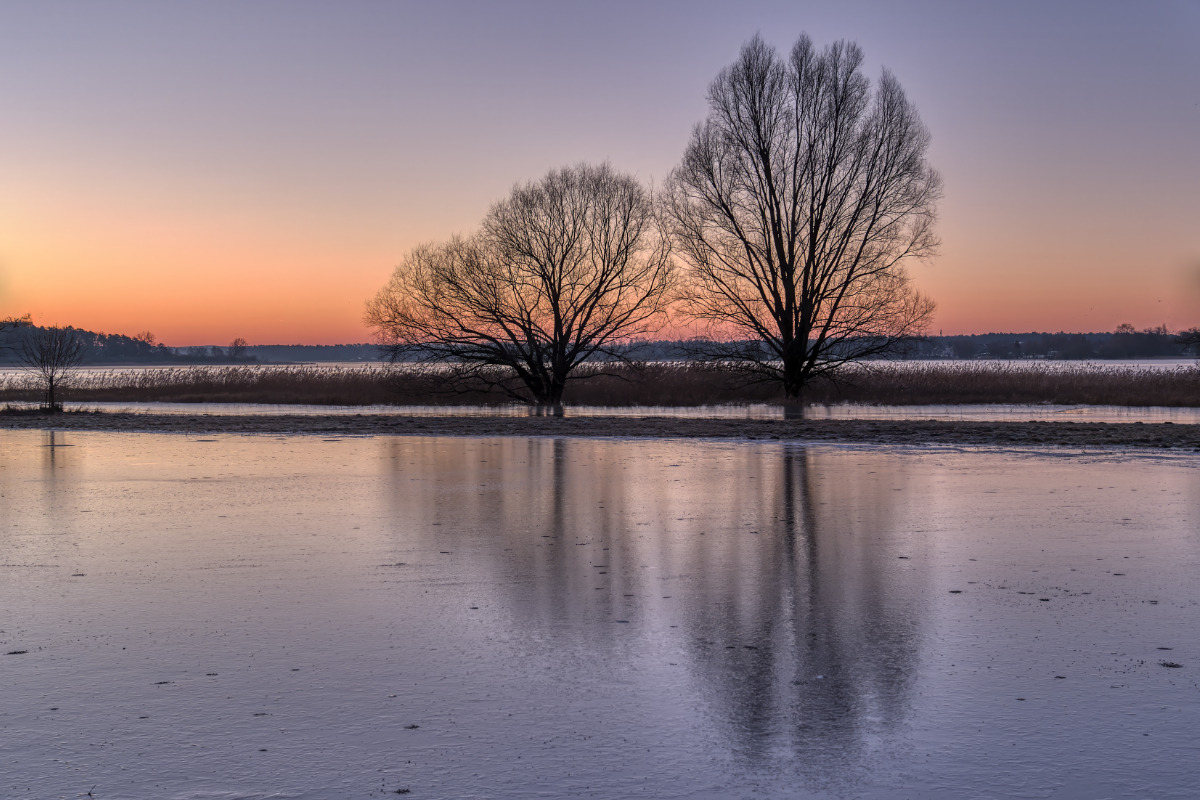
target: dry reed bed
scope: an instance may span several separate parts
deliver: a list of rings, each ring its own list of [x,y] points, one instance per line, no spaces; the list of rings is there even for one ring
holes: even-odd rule
[[[1093,363],[1039,362],[1026,364],[910,362],[857,364],[839,383],[821,382],[810,389],[804,400],[814,403],[846,402],[893,405],[1008,403],[1143,406],[1200,406],[1200,366],[1154,369],[1097,366]],[[450,392],[436,370],[368,365],[342,367],[241,365],[98,371],[89,369],[76,375],[64,399],[76,402],[216,402],[336,405],[493,404],[511,402],[502,392],[478,383],[465,392]],[[731,403],[783,402],[782,394],[771,384],[753,383],[729,368],[693,363],[655,363],[637,366],[587,366],[591,378],[571,383],[563,400],[568,403],[607,406],[655,405],[686,406]],[[37,401],[37,384],[26,374],[0,374],[0,401]]]
[[[1141,406],[1200,406],[1200,365],[1160,369],[1064,362],[939,364],[935,361],[904,364],[867,365],[844,386],[825,386],[813,394],[812,400],[822,402],[847,402],[894,405],[943,404],[990,404],[994,403]]]

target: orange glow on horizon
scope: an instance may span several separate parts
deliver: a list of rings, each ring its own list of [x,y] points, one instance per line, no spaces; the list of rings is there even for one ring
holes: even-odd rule
[[[317,211],[281,213],[191,197],[197,209],[154,208],[146,192],[107,196],[76,194],[68,202],[30,180],[12,193],[26,202],[0,207],[0,317],[32,313],[35,321],[131,335],[147,329],[167,345],[225,344],[239,336],[254,344],[322,344],[372,342],[373,334],[361,321],[363,305],[384,283],[411,245],[470,229],[469,221],[487,207],[481,189],[465,196],[465,210],[449,217],[453,198],[443,198],[442,211],[402,226],[392,222],[388,208],[326,222]],[[972,218],[949,198],[942,254],[933,261],[908,266],[914,285],[939,303],[932,332],[949,334],[1041,331],[1106,332],[1127,321],[1139,329],[1164,324],[1174,330],[1200,325],[1200,252],[1190,261],[1151,241],[1141,248],[1146,268],[1130,270],[1128,253],[1106,247],[1104,241],[1065,242],[1034,227],[1020,237],[1005,238],[989,217]],[[693,332],[676,324],[660,332],[661,338],[685,338]]]
[[[938,303],[933,334],[1112,331],[1120,323],[1177,330],[1200,326],[1200,204],[1194,136],[1200,113],[1194,102],[1197,11],[1190,4],[1107,5],[1082,15],[1068,3],[1030,9],[977,3],[923,9],[881,3],[869,13],[849,4],[718,4],[699,15],[683,1],[648,5],[635,26],[604,4],[564,4],[552,14],[488,4],[360,4],[351,11],[329,4],[164,4],[148,9],[81,4],[67,15],[53,4],[13,4],[0,31],[0,92],[5,104],[0,171],[0,317],[31,314],[35,321],[131,335],[148,330],[168,346],[223,345],[240,336],[255,345],[371,342],[362,309],[413,245],[469,232],[511,187],[569,163],[605,161],[660,189],[706,109],[705,89],[756,29],[783,49],[805,30],[821,45],[843,37],[863,45],[869,77],[892,69],[932,133],[930,161],[946,181],[937,229],[945,244],[936,261],[908,266],[914,285]]]

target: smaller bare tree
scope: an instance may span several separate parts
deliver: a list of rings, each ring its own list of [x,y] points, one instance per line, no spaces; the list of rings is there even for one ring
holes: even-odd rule
[[[42,409],[51,412],[63,411],[59,398],[59,392],[69,385],[74,373],[82,360],[84,351],[83,343],[72,328],[51,327],[30,329],[22,339],[18,351],[18,363],[39,382],[43,391]]]
[[[633,177],[617,173],[608,165],[579,165],[552,171],[539,181],[515,187],[508,198],[492,206],[477,234],[415,248],[367,307],[366,320],[376,330],[392,361],[409,359],[441,365],[437,376],[451,386],[489,385],[520,401],[539,406],[559,406],[568,381],[596,375],[577,368],[590,359],[627,360],[628,342],[657,328],[664,316],[672,275],[668,243],[657,228],[650,195]]]
[[[227,352],[230,360],[235,362],[243,358],[248,347],[249,346],[247,340],[241,337],[234,338],[228,347]]]

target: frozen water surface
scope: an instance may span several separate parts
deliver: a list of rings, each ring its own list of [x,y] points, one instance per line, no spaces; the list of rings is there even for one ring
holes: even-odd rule
[[[375,798],[403,789],[420,798],[596,797],[601,798],[1192,798],[1200,775],[1200,471],[1197,457],[1033,451],[848,448],[657,440],[253,437],[0,431],[0,796],[7,798],[323,798]]]
[[[1200,424],[1200,407],[1152,407],[1008,404],[955,404],[899,406],[852,404],[809,405],[804,415],[810,419],[992,421],[1023,422],[1033,421],[1123,423],[1139,422],[1150,423]],[[69,409],[156,414],[175,416],[281,415],[310,416],[347,416],[373,414],[431,417],[521,417],[539,412],[525,405],[459,406],[408,406],[386,405],[352,406],[255,404],[245,403],[180,403],[148,402],[142,403],[98,402],[68,404]],[[785,409],[779,404],[727,404],[689,407],[675,406],[592,406],[568,405],[561,409],[563,417],[650,417],[720,419],[785,419]]]

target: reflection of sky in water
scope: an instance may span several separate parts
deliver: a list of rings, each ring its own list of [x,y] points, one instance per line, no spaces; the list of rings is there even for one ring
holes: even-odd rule
[[[962,797],[984,789],[1024,796],[1185,796],[1195,779],[1197,573],[1200,478],[1195,457],[1162,458],[651,441],[396,438],[216,437],[0,432],[0,604],[7,616],[0,638],[4,674],[10,742],[0,759],[0,773],[42,782],[16,797],[70,795],[101,783],[111,796],[324,797],[408,787],[421,796],[627,796]]]

